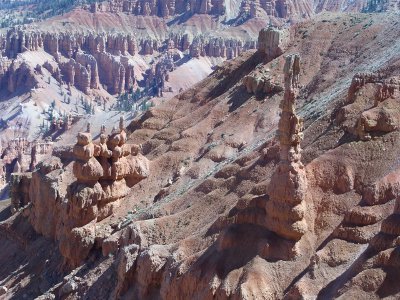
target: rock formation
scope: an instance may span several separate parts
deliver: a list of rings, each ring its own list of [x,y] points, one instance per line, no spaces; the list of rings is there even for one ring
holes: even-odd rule
[[[305,217],[307,209],[306,203],[307,187],[307,180],[304,167],[301,161],[301,152],[300,143],[303,137],[303,121],[296,115],[295,108],[295,103],[298,93],[299,85],[300,63],[300,57],[297,55],[291,55],[286,58],[284,70],[285,88],[285,93],[281,105],[282,112],[279,122],[279,127],[278,134],[280,145],[280,161],[276,170],[271,179],[268,192],[270,198],[266,205],[267,217],[267,227],[278,235],[286,239],[297,241],[309,230]]]
[[[244,51],[251,49],[255,49],[258,44],[254,41],[243,41],[234,39],[212,38],[201,36],[197,36],[193,38],[192,42],[189,47],[189,52],[191,57],[220,57],[230,59],[232,59],[238,56]],[[187,47],[184,41],[181,47],[182,51],[186,46]]]
[[[31,173],[13,172],[10,177],[10,188],[11,208],[11,212],[14,213],[25,206],[30,202],[29,188],[31,180]]]
[[[76,87],[86,93],[93,89],[100,88],[100,82],[110,87],[111,93],[122,93],[129,90],[136,81],[132,63],[127,59],[117,59],[114,55],[135,55],[137,51],[136,40],[130,35],[119,35],[90,34],[64,33],[58,34],[35,31],[22,31],[15,29],[10,29],[4,39],[4,44],[0,46],[0,52],[5,56],[0,63],[0,84],[7,84],[9,92],[14,92],[16,88],[23,84],[27,85],[33,80],[27,80],[27,66],[14,60],[19,53],[43,49],[54,57],[56,61],[60,64],[59,68],[55,65],[48,62],[43,66],[60,82],[59,69],[64,76],[65,82]]]
[[[17,138],[7,142],[7,144],[0,152],[1,156],[0,163],[1,169],[0,176],[5,183],[8,181],[13,182],[11,173],[21,174],[29,170],[32,170],[32,166],[34,166],[38,160],[42,159],[50,155],[52,151],[52,143],[36,143],[30,142],[24,138]],[[21,180],[21,176],[16,176],[14,181],[18,185]],[[20,197],[15,193],[12,195],[17,195],[18,199]],[[17,199],[16,199],[15,202],[21,202]],[[24,203],[27,201],[23,201]]]
[[[256,95],[261,93],[270,94],[281,92],[283,89],[279,82],[276,82],[269,72],[267,70],[263,70],[259,73],[246,76],[243,79],[243,85],[245,86],[248,93],[256,94]]]
[[[197,14],[224,15],[229,10],[231,5],[230,1],[212,0],[191,1],[175,0],[172,1],[160,0],[149,2],[142,0],[129,0],[125,1],[121,0],[109,0],[109,11],[116,13],[123,12],[136,15],[168,17],[185,13]],[[300,17],[313,15],[313,5],[308,1],[303,0],[299,1],[283,0],[268,0],[264,1],[254,0],[246,0],[241,2],[239,15],[248,15],[251,17],[259,17],[258,11],[263,11],[266,15],[278,18],[287,18],[291,16],[298,16]]]
[[[32,173],[35,168],[37,163],[37,146],[36,144],[32,146],[31,153],[31,159],[29,169],[30,173],[31,171]]]
[[[33,71],[21,60],[17,60],[18,55],[27,51],[36,51],[43,50],[54,57],[54,61],[48,61],[43,65],[59,83],[65,83],[76,87],[87,95],[92,90],[99,89],[101,85],[113,94],[121,94],[131,90],[136,85],[136,77],[134,63],[132,57],[139,53],[143,55],[152,55],[155,51],[162,52],[185,51],[189,49],[189,56],[194,57],[204,56],[231,59],[236,57],[244,51],[258,47],[256,41],[249,40],[245,41],[239,38],[226,39],[200,35],[194,37],[190,34],[171,33],[166,40],[143,37],[139,39],[129,34],[81,33],[51,33],[32,29],[24,30],[14,28],[9,30],[5,36],[0,36],[0,52],[3,56],[0,61],[0,86],[6,86],[11,94],[21,85],[31,88],[36,84],[34,80]]]
[[[342,126],[345,130],[363,140],[368,140],[375,136],[385,133],[389,133],[400,127],[400,110],[398,109],[397,100],[400,96],[400,80],[398,76],[394,76],[389,78],[384,79],[381,74],[369,73],[356,74],[353,78],[351,85],[348,91],[347,102],[345,106],[339,109],[336,118],[336,122]],[[364,110],[360,115],[358,112],[359,105],[365,106]],[[354,115],[357,110],[357,114],[356,122],[350,121]]]
[[[142,0],[139,1],[133,0],[124,1],[120,0],[109,0],[109,7],[110,11],[115,13],[122,12],[129,13],[137,15],[167,17],[188,12],[202,14],[215,14],[219,15],[225,13],[224,1],[214,0],[188,1],[176,0],[170,1],[160,0],[149,2]]]
[[[283,54],[287,47],[288,43],[290,40],[289,33],[287,29],[280,30],[273,27],[269,27],[261,30],[258,39],[258,50],[266,54],[267,58],[267,62]]]
[[[287,30],[281,30],[271,27],[260,30],[258,41],[258,52],[265,54],[265,61],[269,62],[283,54],[290,40],[289,33]],[[258,68],[243,78],[243,84],[246,88],[247,92],[258,95],[263,94],[267,94],[269,95],[283,91],[279,78],[276,78],[275,74],[271,73],[268,68]]]
[[[370,242],[371,246],[377,251],[384,255],[385,250],[389,250],[391,251],[397,247],[399,242],[400,232],[400,196],[397,192],[395,199],[395,203],[393,213],[386,218],[382,221],[379,234]],[[381,266],[389,266],[392,264],[387,260],[380,260]],[[396,258],[396,264],[400,263],[400,256]]]
[[[32,202],[30,217],[31,222],[37,232],[49,238],[59,240],[60,251],[69,265],[76,266],[84,260],[94,245],[96,236],[96,223],[109,216],[119,204],[119,200],[123,199],[129,192],[132,186],[148,176],[149,172],[149,161],[136,151],[137,146],[126,144],[126,136],[123,121],[120,121],[120,130],[114,130],[108,138],[102,134],[100,138],[100,144],[94,144],[90,133],[78,133],[77,142],[73,149],[75,160],[72,164],[72,172],[76,181],[67,178],[69,166],[64,166],[60,159],[53,158],[39,164],[33,173],[28,187],[29,191],[28,202]]]
[[[393,93],[379,91],[380,83],[395,84],[400,58],[392,41],[399,40],[398,17],[391,15],[324,15],[294,27],[292,42],[288,44],[288,53],[302,52],[301,82],[304,86],[296,99],[299,71],[295,56],[287,60],[285,92],[279,117],[282,94],[274,93],[263,98],[247,95],[242,84],[245,75],[250,92],[260,91],[268,78],[282,86],[283,55],[267,63],[261,52],[249,51],[237,59],[220,65],[209,77],[190,89],[152,108],[129,125],[130,139],[143,145],[143,152],[153,159],[150,178],[134,186],[125,198],[120,198],[138,178],[129,179],[132,155],[138,151],[124,144],[126,137],[120,128],[101,134],[99,145],[84,133],[76,147],[77,154],[36,164],[29,188],[29,204],[11,218],[0,223],[3,279],[1,284],[7,287],[7,298],[35,298],[46,292],[41,298],[69,298],[106,299],[110,298],[157,299],[358,299],[399,298],[398,212],[400,135],[398,126],[381,129],[394,123],[399,100],[397,87]],[[374,81],[362,85],[353,92],[354,103],[343,103],[354,72],[371,66],[377,70]],[[371,138],[360,141],[355,129],[362,115],[368,112],[367,131]],[[307,126],[302,142],[300,112]],[[161,47],[177,47],[175,41],[170,40]],[[33,234],[26,215],[35,230],[48,238]],[[59,268],[63,260],[75,269]],[[48,240],[60,245],[62,256]],[[91,117],[92,123],[100,125],[102,121]],[[273,136],[279,124],[279,139]],[[92,127],[93,136],[99,131]],[[130,18],[120,13],[121,18]]]
[[[18,88],[22,88],[26,90],[32,89],[37,86],[37,81],[34,75],[34,71],[27,63],[23,61],[18,59],[12,60],[5,57],[0,57],[0,88],[6,90],[10,93],[16,92]]]

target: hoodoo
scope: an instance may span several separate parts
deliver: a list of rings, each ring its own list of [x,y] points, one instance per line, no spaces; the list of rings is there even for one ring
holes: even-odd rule
[[[284,238],[297,241],[301,238],[308,228],[305,218],[307,181],[306,174],[301,159],[301,150],[300,143],[303,137],[303,120],[296,115],[295,102],[298,95],[299,85],[300,63],[300,59],[299,55],[291,55],[286,58],[284,70],[285,92],[281,105],[282,112],[279,124],[279,129],[278,134],[280,146],[280,161],[276,170],[271,179],[269,190],[270,199],[267,203],[267,227],[272,231]]]

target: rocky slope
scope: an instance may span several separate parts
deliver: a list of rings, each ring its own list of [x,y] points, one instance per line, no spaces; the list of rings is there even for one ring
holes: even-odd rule
[[[0,130],[2,143],[7,145],[27,136],[29,143],[36,139],[42,143],[59,139],[70,140],[88,121],[98,131],[107,118],[117,123],[120,112],[125,112],[128,119],[190,87],[208,75],[221,62],[237,57],[244,51],[257,48],[258,31],[269,23],[276,25],[292,24],[322,11],[361,11],[369,4],[364,1],[343,1],[337,6],[331,1],[233,1],[202,1],[198,2],[168,1],[107,1],[81,5],[69,12],[43,21],[4,30],[0,34],[0,94],[2,115]],[[397,1],[378,1],[379,10],[397,10]],[[17,155],[10,162],[3,162],[7,169],[13,169]],[[65,131],[63,126],[69,122],[71,126]]]
[[[0,283],[7,291],[6,297],[29,297],[76,299],[130,298],[139,299],[259,299],[344,298],[357,299],[398,298],[400,291],[395,283],[398,276],[398,180],[399,157],[400,45],[398,15],[325,14],[285,30],[266,29],[260,33],[259,50],[249,51],[217,68],[210,76],[192,88],[160,104],[134,120],[127,127],[127,140],[141,147],[130,147],[131,154],[97,138],[91,143],[87,133],[78,134],[78,145],[55,147],[52,159],[41,164],[32,172],[20,174],[26,181],[17,181],[16,195],[21,197],[15,214],[1,223]],[[109,170],[118,169],[109,155],[130,161],[130,157],[150,162],[148,173],[136,171],[131,189],[120,198],[117,192],[111,215],[102,210],[102,200],[116,181],[124,181],[132,168],[121,167],[124,175],[116,178],[107,178]],[[106,131],[117,145],[125,139],[123,127]],[[65,246],[64,238],[74,242],[74,248]],[[94,136],[101,132],[88,127]],[[54,226],[53,216],[57,216],[59,225]],[[38,217],[51,208],[53,213]],[[97,198],[96,204],[87,200]],[[82,186],[77,197],[77,186]]]
[[[17,161],[23,170],[28,170],[29,163],[18,160],[18,156],[29,156],[34,140],[40,143],[47,143],[62,139],[70,142],[79,130],[89,122],[95,131],[100,129],[106,121],[117,122],[122,112],[128,120],[154,104],[169,98],[207,76],[215,66],[222,62],[236,57],[247,50],[256,48],[258,31],[267,21],[250,20],[246,25],[232,26],[217,23],[208,15],[193,16],[179,24],[170,24],[168,20],[153,16],[145,17],[124,13],[119,17],[117,12],[93,10],[89,8],[79,8],[67,14],[27,26],[11,28],[0,34],[0,91],[1,107],[0,138],[3,144],[2,157],[8,157],[2,161],[4,176],[8,181]],[[22,137],[28,140],[28,149],[12,148]],[[215,31],[204,33],[212,29]]]

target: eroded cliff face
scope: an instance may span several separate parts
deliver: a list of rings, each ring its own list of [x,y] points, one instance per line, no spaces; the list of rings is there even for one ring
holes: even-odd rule
[[[18,60],[9,59],[6,57],[0,57],[0,85],[2,89],[6,90],[10,93],[14,93],[18,88],[28,91],[36,87],[37,87],[37,80],[35,77],[35,71],[27,64],[22,60]]]
[[[43,50],[52,55],[56,63],[54,66],[50,67],[50,62],[42,66],[50,71],[51,75],[60,82],[68,85],[75,86],[86,94],[89,94],[90,90],[99,89],[101,84],[105,86],[111,93],[116,94],[123,93],[134,87],[136,80],[133,70],[134,66],[132,61],[126,55],[136,55],[136,41],[129,35],[119,35],[113,36],[88,34],[90,35],[72,34],[55,34],[39,32],[30,32],[10,30],[4,40],[2,52],[4,56],[9,58],[9,61],[14,61],[18,54],[28,51],[34,51]],[[3,67],[9,72],[8,80],[14,82],[13,78],[15,71],[12,67]],[[13,93],[19,85],[17,81],[14,86],[8,86],[8,92]]]
[[[162,0],[151,1],[139,0],[110,0],[106,2],[95,2],[90,5],[83,5],[84,8],[94,13],[102,13],[106,12],[132,14],[139,16],[155,16],[165,18],[178,18],[183,15],[186,16],[196,14],[219,16],[232,20],[260,17],[283,19],[294,21],[311,18],[314,14],[326,11],[337,12],[373,12],[398,11],[400,8],[398,1],[394,0],[379,0],[375,1],[359,0],[355,1],[349,0],[302,0],[298,1],[288,0],[209,0],[192,1],[174,0],[170,1]]]
[[[231,10],[235,5],[239,5],[240,9],[235,17],[239,17],[242,14],[247,14],[252,17],[257,17],[262,12],[270,16],[285,19],[296,16],[299,18],[311,16],[313,12],[312,1],[303,0],[301,1],[279,0],[271,0],[263,1],[255,0],[233,1],[212,0],[190,1],[175,0],[171,1],[160,0],[151,2],[132,0],[127,1],[117,0],[111,0],[108,7],[103,7],[102,10],[109,10],[113,12],[120,12],[131,13],[137,15],[168,17],[186,13],[195,14],[225,15],[232,16]]]
[[[11,93],[15,92],[20,87],[32,88],[35,86],[34,69],[24,62],[22,58],[17,58],[18,54],[30,51],[45,51],[53,57],[54,61],[36,66],[46,68],[56,80],[63,84],[74,86],[86,94],[90,94],[90,90],[97,90],[102,87],[112,94],[121,94],[128,92],[137,87],[137,78],[144,74],[137,74],[137,55],[152,55],[156,53],[170,52],[174,50],[183,51],[189,50],[190,58],[207,57],[229,59],[235,58],[243,52],[249,49],[255,49],[258,44],[254,41],[249,41],[238,39],[229,39],[195,36],[187,34],[171,34],[166,41],[156,39],[144,38],[139,40],[131,35],[117,34],[99,34],[93,33],[89,34],[67,33],[48,33],[40,31],[30,31],[13,29],[8,31],[6,35],[0,37],[0,51],[4,57],[0,63],[0,85]],[[180,54],[175,58],[180,59]]]

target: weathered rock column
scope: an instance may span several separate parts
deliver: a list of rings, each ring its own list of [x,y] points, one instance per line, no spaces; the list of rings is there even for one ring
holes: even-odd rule
[[[300,66],[300,57],[297,55],[291,55],[286,58],[286,62],[284,70],[285,82],[285,93],[281,105],[282,112],[280,120],[278,133],[280,145],[280,162],[275,172],[272,177],[268,191],[270,198],[266,205],[267,217],[267,228],[285,239],[299,241],[308,228],[305,218],[306,204],[305,200],[306,196],[307,184],[306,174],[301,160],[301,152],[300,143],[303,137],[302,133],[303,121],[295,114],[295,103],[298,93]]]
[[[95,241],[95,224],[97,220],[98,212],[98,202],[102,200],[103,192],[102,188],[98,180],[103,174],[103,169],[101,165],[94,156],[99,151],[98,146],[93,144],[90,133],[79,133],[77,137],[77,142],[73,149],[73,153],[76,159],[73,165],[73,173],[77,180],[70,185],[67,190],[67,196],[68,202],[62,209],[61,217],[63,225],[59,234],[59,246],[61,254],[65,257],[70,265],[74,267],[78,265],[86,258],[93,246]]]
[[[259,34],[258,41],[258,50],[266,54],[267,56],[267,61],[270,61],[275,58],[283,54],[286,49],[288,44],[290,40],[290,35],[288,30],[284,29],[280,30],[273,27],[268,27],[261,30]]]

